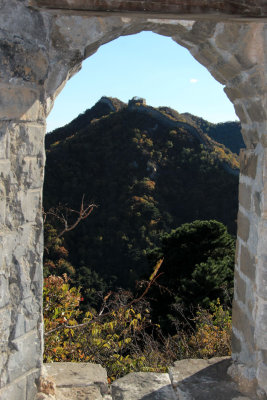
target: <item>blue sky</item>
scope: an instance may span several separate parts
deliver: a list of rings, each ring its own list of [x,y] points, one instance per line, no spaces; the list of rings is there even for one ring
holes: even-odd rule
[[[100,47],[96,53],[83,62],[83,69],[71,79],[56,99],[54,107],[47,120],[47,128],[48,132],[69,122],[79,114],[90,108],[103,96],[116,97],[125,102],[135,96],[145,97],[148,104],[155,107],[162,106],[169,106],[181,113],[188,112],[206,119],[211,122],[220,122],[238,119],[236,115],[232,104],[224,93],[222,85],[215,81],[208,71],[192,57],[188,50],[180,46],[169,38],[149,32],[143,32],[139,34],[122,37]]]

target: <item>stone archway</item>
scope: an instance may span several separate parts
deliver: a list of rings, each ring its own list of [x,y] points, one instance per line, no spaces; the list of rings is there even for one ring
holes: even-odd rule
[[[226,93],[233,103],[242,124],[242,130],[247,149],[242,152],[239,197],[238,236],[235,279],[235,297],[233,311],[233,358],[236,362],[231,371],[244,387],[257,393],[261,399],[267,391],[267,252],[265,245],[267,237],[267,206],[266,202],[267,184],[266,160],[267,154],[266,76],[267,60],[265,51],[267,39],[266,23],[242,21],[224,22],[213,18],[195,21],[174,19],[142,15],[134,17],[130,14],[98,17],[81,12],[69,13],[30,7],[28,0],[2,0],[0,7],[0,64],[0,181],[0,268],[0,314],[1,360],[0,365],[1,399],[33,400],[42,364],[42,215],[41,211],[43,175],[45,158],[44,153],[45,120],[56,96],[70,77],[79,70],[82,60],[94,53],[99,46],[120,36],[148,30],[171,37],[178,43],[187,48],[196,59],[208,69],[215,79],[224,84]]]

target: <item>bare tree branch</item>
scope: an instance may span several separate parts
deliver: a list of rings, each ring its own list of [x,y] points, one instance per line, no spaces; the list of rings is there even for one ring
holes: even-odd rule
[[[75,229],[80,222],[85,219],[91,214],[94,209],[98,207],[97,205],[93,203],[86,205],[84,203],[84,194],[82,197],[80,209],[79,211],[69,208],[65,206],[63,208],[65,212],[65,215],[62,211],[61,213],[60,211],[62,207],[52,208],[45,212],[43,209],[43,215],[44,221],[45,223],[48,215],[49,215],[53,217],[59,221],[64,227],[57,236],[59,237],[63,236],[65,233]],[[68,219],[68,215],[69,213],[78,215],[76,219],[73,223],[70,224]]]

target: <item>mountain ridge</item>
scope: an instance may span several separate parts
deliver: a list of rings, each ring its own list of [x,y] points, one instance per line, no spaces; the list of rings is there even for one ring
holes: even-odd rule
[[[101,98],[92,108],[88,109],[77,117],[72,121],[64,126],[47,133],[45,140],[46,148],[49,148],[55,141],[65,139],[74,132],[72,131],[79,129],[86,124],[89,124],[95,120],[108,115],[112,112],[118,111],[124,108],[128,108],[130,110],[135,110],[139,112],[153,113],[156,118],[160,118],[162,123],[164,122],[171,127],[184,127],[185,123],[191,130],[195,130],[194,133],[201,141],[207,145],[209,145],[209,141],[206,136],[225,146],[238,155],[241,148],[245,147],[242,136],[240,122],[224,122],[216,124],[207,121],[200,117],[195,116],[189,113],[181,113],[169,107],[163,106],[156,108],[147,105],[145,99],[136,97],[131,100],[127,104],[116,98],[103,96]],[[218,127],[225,132],[230,125],[232,131],[234,131],[235,138],[231,143],[220,133],[215,132]],[[64,135],[62,135],[62,130],[64,130]]]

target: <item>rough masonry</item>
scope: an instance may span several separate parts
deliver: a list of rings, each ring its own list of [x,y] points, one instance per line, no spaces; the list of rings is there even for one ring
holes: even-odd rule
[[[171,37],[174,41],[188,49],[194,58],[206,67],[214,78],[225,86],[225,92],[233,104],[242,124],[242,131],[247,148],[241,153],[241,165],[235,281],[235,296],[233,310],[233,365],[231,373],[243,390],[252,393],[260,399],[266,399],[267,393],[267,157],[267,97],[266,93],[267,51],[266,0],[215,1],[197,0],[193,1],[156,0],[152,2],[133,0],[124,1],[38,0],[0,0],[0,350],[0,400],[34,400],[42,364],[42,255],[43,243],[42,220],[42,191],[45,156],[44,149],[45,121],[57,95],[63,88],[67,80],[81,68],[81,62],[92,54],[103,44],[124,35],[134,34],[146,30]]]

